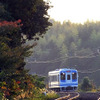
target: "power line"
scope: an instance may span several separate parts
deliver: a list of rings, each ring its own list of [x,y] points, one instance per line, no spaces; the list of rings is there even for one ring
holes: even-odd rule
[[[100,71],[100,69],[95,69],[97,70],[87,71],[82,71],[78,70],[79,73],[87,74],[91,74],[96,72],[99,71]]]
[[[53,60],[41,61],[35,61],[37,60],[33,61],[30,61],[26,60],[27,63],[37,63],[35,64],[44,63],[42,64],[49,63],[55,63],[63,61],[63,60],[76,58],[79,59],[92,58],[97,57],[99,54],[96,52],[93,53],[86,56],[70,56],[60,57]]]
[[[38,64],[43,63],[43,64],[50,63],[55,63],[60,62],[67,59],[71,59],[75,58],[80,59],[89,58],[93,58],[99,56],[100,51],[99,53],[97,52],[95,52],[86,56],[70,56],[60,57],[53,60],[43,61],[35,61],[37,60],[33,61],[28,61],[28,60],[25,62],[29,63],[34,63]],[[86,74],[90,74],[94,73],[98,71],[100,71],[100,69],[95,69],[97,70],[93,70],[89,71],[91,70],[82,71],[78,70],[79,73]]]

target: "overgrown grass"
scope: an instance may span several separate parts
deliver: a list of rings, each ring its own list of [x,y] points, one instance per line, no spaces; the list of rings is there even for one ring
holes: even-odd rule
[[[35,98],[31,100],[53,100],[59,97],[60,96],[56,95],[58,94],[53,91],[50,91],[52,92],[48,92],[45,96],[44,94],[40,94],[40,98]]]
[[[28,99],[30,98],[27,99],[23,99],[24,100],[53,100],[59,97],[58,94],[53,91],[48,92],[45,96],[43,93],[39,94],[38,94],[32,98]],[[21,99],[21,100],[22,100],[22,99]]]
[[[53,91],[49,92],[48,92],[46,96],[47,100],[52,99],[58,98],[60,96],[58,94]]]

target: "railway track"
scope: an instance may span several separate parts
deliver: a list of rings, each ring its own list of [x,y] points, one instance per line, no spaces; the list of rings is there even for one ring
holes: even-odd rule
[[[54,100],[73,100],[79,97],[79,93],[77,92],[60,92],[59,94],[61,97]]]

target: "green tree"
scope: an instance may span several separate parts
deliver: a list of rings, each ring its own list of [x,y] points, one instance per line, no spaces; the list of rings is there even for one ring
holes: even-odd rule
[[[33,82],[37,88],[41,88],[41,89],[45,87],[45,82],[44,84],[45,77],[37,76],[38,75],[34,75],[32,76]]]
[[[70,54],[75,56],[76,54],[77,47],[75,43],[73,41],[70,46],[70,52],[69,50]]]
[[[68,56],[68,50],[65,44],[63,44],[60,51],[60,55],[63,57],[64,56]]]
[[[38,39],[37,37],[33,37],[37,35],[38,36],[42,36],[44,35],[48,28],[49,25],[50,27],[51,23],[47,20],[49,20],[49,16],[47,12],[47,10],[50,8],[49,3],[48,5],[45,1],[41,0],[19,0],[21,1],[15,0],[0,0],[0,2],[4,4],[5,5],[6,5],[5,7],[6,11],[10,13],[14,20],[16,20],[21,19],[23,24],[22,28],[21,29],[22,33],[26,36],[26,39],[30,39],[29,40],[34,38]]]
[[[87,56],[93,53],[91,49],[89,48],[85,48],[87,49],[82,48],[82,49],[77,51],[77,55],[82,56]]]
[[[0,20],[11,20],[12,18],[10,13],[6,10],[4,5],[0,2]]]
[[[99,47],[100,37],[100,32],[93,31],[90,37],[90,44],[91,48],[95,48]]]
[[[1,23],[0,21],[0,56],[1,54],[0,59],[0,66],[1,64],[0,68],[1,72],[0,77],[0,81],[1,83],[0,88],[2,91],[0,92],[4,94],[6,98],[12,99],[13,98],[20,93],[21,90],[24,89],[25,88],[20,87],[18,83],[17,85],[17,81],[24,81],[25,79],[26,73],[27,73],[24,69],[25,64],[24,59],[26,57],[30,55],[31,53],[32,52],[28,50],[32,47],[31,46],[27,46],[21,45],[21,38],[18,38],[20,36],[18,36],[20,31],[20,25],[19,21],[11,22],[6,21],[2,21]],[[19,88],[20,89],[19,91],[15,91]],[[17,36],[15,37],[14,38],[14,33]],[[4,85],[2,84],[5,83]],[[17,41],[17,37],[18,39]]]
[[[27,39],[29,40],[33,38],[35,35],[40,36],[42,36],[45,32],[46,31],[48,26],[51,25],[48,21],[49,18],[47,14],[47,10],[49,9],[49,5],[47,4],[42,0],[19,0],[21,1],[15,0],[1,0],[0,3],[2,3],[2,6],[0,6],[2,9],[0,10],[3,16],[5,16],[5,13],[8,14],[7,20],[6,17],[0,17],[1,21],[0,22],[0,61],[0,69],[2,74],[0,74],[0,82],[1,80],[0,89],[2,93],[3,93],[5,97],[11,100],[15,97],[21,93],[21,90],[27,91],[27,90],[31,91],[33,91],[33,88],[35,83],[32,82],[31,77],[28,73],[29,72],[24,69],[25,64],[26,64],[24,60],[26,56],[27,57],[30,56],[31,52],[31,50],[30,49],[36,45],[34,44],[30,46],[23,43],[25,43]],[[11,21],[6,21],[9,19]],[[21,19],[21,20],[19,19],[20,17]],[[4,9],[4,14],[3,12]],[[22,19],[22,24],[21,22]],[[4,82],[5,84],[2,83]],[[10,17],[11,15],[11,19]],[[24,89],[28,89],[26,90]]]
[[[84,77],[84,78],[81,85],[81,90],[86,91],[90,91],[94,88],[92,83],[91,82],[88,77]]]

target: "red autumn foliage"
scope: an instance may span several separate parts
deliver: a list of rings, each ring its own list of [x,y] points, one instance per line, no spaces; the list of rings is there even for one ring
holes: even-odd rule
[[[0,27],[7,26],[12,26],[18,28],[16,27],[20,27],[24,25],[22,24],[21,23],[21,19],[18,20],[13,22],[12,21],[8,22],[10,21],[1,21],[0,23]]]
[[[21,23],[21,19],[20,18],[17,22]]]
[[[18,81],[15,83],[19,84],[22,82]]]
[[[10,95],[9,91],[5,91],[5,93],[4,91],[5,97]]]

